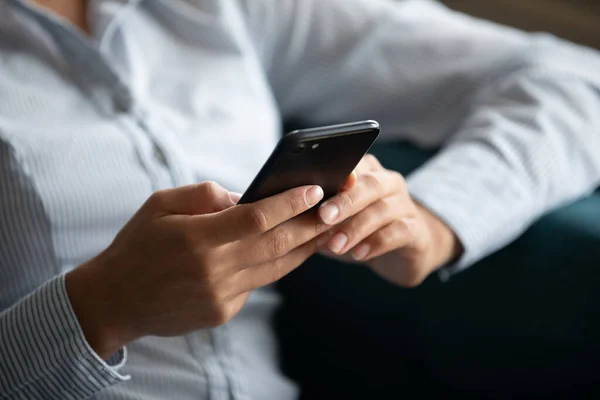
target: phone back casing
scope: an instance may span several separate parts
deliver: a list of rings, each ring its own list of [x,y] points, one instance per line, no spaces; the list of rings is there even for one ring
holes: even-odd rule
[[[292,188],[307,185],[319,185],[324,189],[325,199],[333,196],[338,193],[349,175],[372,145],[379,133],[379,125],[371,120],[366,122],[341,125],[293,132],[284,136],[257,176],[245,192],[239,203],[251,203],[283,192]],[[303,151],[297,152],[301,146]]]

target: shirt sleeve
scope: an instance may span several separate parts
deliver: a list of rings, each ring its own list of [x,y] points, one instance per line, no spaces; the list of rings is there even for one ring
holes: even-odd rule
[[[465,254],[457,263],[444,269],[443,276],[463,269],[513,240],[543,213],[590,192],[600,181],[600,82],[596,71],[600,70],[600,58],[596,52],[543,35],[532,35],[456,13],[433,1],[409,0],[401,2],[364,0],[240,0],[253,38],[284,118],[315,124],[375,118],[382,124],[382,138],[408,140],[420,146],[442,148],[435,158],[408,177],[409,190],[414,197],[448,224],[463,242]]]
[[[125,361],[126,355],[123,349],[107,362],[103,361],[87,343],[70,304],[65,285],[64,274],[50,280],[25,298],[0,314],[0,399],[35,399],[42,398],[65,399],[86,399],[105,388],[130,378],[117,372]]]
[[[455,231],[464,245],[466,252],[457,263],[441,270],[442,279],[461,270],[510,242],[543,214],[594,190],[600,183],[600,92],[585,81],[575,75],[549,67],[517,71],[484,89],[476,99],[473,108],[443,151],[408,179],[409,190],[413,197],[435,213]]]

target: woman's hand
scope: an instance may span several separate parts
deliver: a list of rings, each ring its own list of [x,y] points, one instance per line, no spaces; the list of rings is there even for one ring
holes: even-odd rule
[[[413,200],[408,193],[404,179],[399,173],[383,168],[374,156],[368,154],[362,160],[342,191],[338,195],[321,205],[319,214],[324,223],[330,226],[330,230],[319,237],[319,245],[325,254],[347,261],[362,262],[367,264],[376,272],[395,284],[410,287],[418,285],[430,274],[438,268],[458,257],[462,251],[458,240],[453,232],[440,220]]]
[[[213,182],[163,191],[153,195],[130,220],[107,249],[94,259],[66,275],[67,289],[73,308],[88,341],[100,356],[105,358],[127,343],[147,335],[162,336],[176,336],[195,330],[224,324],[242,308],[251,291],[280,279],[301,264],[317,250],[316,237],[326,229],[315,213],[304,213],[323,199],[323,189],[315,186],[300,187],[252,204],[234,205],[240,199]]]

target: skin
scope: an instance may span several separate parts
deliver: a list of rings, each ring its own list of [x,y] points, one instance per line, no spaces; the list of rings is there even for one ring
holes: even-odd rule
[[[251,291],[276,281],[288,274],[317,252],[346,261],[365,263],[377,273],[397,285],[408,287],[416,286],[439,267],[460,256],[461,246],[451,229],[433,214],[410,198],[402,175],[381,166],[375,157],[368,155],[360,163],[340,193],[320,206],[318,210],[311,210],[323,197],[322,189],[315,186],[300,187],[252,204],[236,205],[240,195],[228,192],[213,181],[157,192],[139,209],[106,250],[66,275],[67,293],[86,338],[93,349],[105,359],[125,345],[144,336],[174,336],[224,324],[239,312]],[[83,32],[87,32],[85,2],[69,0],[36,0],[40,5],[64,17]]]
[[[80,0],[30,0],[30,2],[35,3],[40,6],[47,9],[64,18],[72,24],[80,29],[86,35],[90,33],[87,18],[87,2]]]
[[[404,287],[413,287],[418,285],[429,275],[441,266],[449,263],[458,258],[463,251],[458,239],[449,227],[433,214],[410,197],[403,176],[395,171],[385,169],[373,155],[367,155],[362,160],[340,194],[322,204],[319,210],[320,220],[332,227],[318,239],[321,253],[348,262],[359,262],[367,264],[377,273],[391,282]]]

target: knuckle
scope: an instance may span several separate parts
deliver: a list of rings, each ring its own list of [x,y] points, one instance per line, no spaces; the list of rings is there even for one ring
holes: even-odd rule
[[[263,233],[267,231],[269,226],[267,217],[264,211],[259,207],[251,207],[247,213],[248,223],[251,229],[255,231]]]
[[[166,204],[165,198],[166,196],[166,190],[160,190],[155,192],[154,192],[149,198],[147,202],[148,206],[150,206],[150,208],[160,210],[165,208]]]
[[[204,194],[203,195],[210,199],[214,199],[217,198],[220,192],[220,187],[216,182],[212,181],[208,181],[200,184],[199,183],[198,190],[200,191]]]
[[[397,172],[393,172],[394,174],[395,179],[397,186],[403,190],[406,190],[407,186],[407,184],[404,176],[401,174]]]
[[[373,236],[373,246],[376,248],[381,249],[385,248],[391,243],[392,239],[390,235],[387,235],[382,232],[379,232]]]
[[[372,172],[368,172],[364,174],[363,174],[361,178],[361,181],[362,179],[364,185],[370,190],[374,190],[378,189],[381,185],[381,180],[378,174]]]
[[[354,202],[354,200],[352,196],[347,192],[342,192],[338,194],[338,206],[342,212],[345,208],[351,208]]]
[[[405,243],[405,245],[410,247],[419,252],[422,250],[424,245],[425,245],[424,241],[420,240],[419,241],[419,237],[415,231],[415,227],[410,225],[406,220],[402,220],[400,224],[401,229],[398,231],[397,235],[401,237]]]
[[[370,154],[366,154],[365,157],[364,156],[366,162],[373,165],[378,162],[377,158],[372,154],[368,153]]]
[[[216,285],[207,285],[205,293],[205,297],[208,303],[216,305],[221,305],[225,299],[226,297],[223,291],[219,289]]]
[[[212,313],[211,318],[210,324],[214,326],[220,326],[225,324],[231,319],[232,315],[230,310],[230,306],[229,308],[226,303],[220,303],[215,306]]]
[[[428,254],[429,252],[431,243],[429,241],[425,240],[420,240],[420,239],[416,237],[411,235],[410,240],[410,244],[413,248],[416,254],[420,256],[424,254]]]
[[[374,203],[375,211],[377,214],[382,215],[388,211],[388,210],[393,209],[398,205],[397,199],[393,197],[386,197]]]
[[[288,230],[284,229],[277,229],[272,234],[269,239],[268,249],[269,253],[272,257],[280,257],[284,255],[288,252],[292,239],[291,234]]]
[[[379,169],[382,167],[379,161],[375,156],[371,154],[367,154],[365,157],[365,160],[368,166],[372,169],[377,170],[375,169]]]
[[[287,203],[289,209],[292,215],[297,215],[303,213],[307,208],[307,203],[304,196],[304,192],[301,192],[296,195],[290,197]]]

